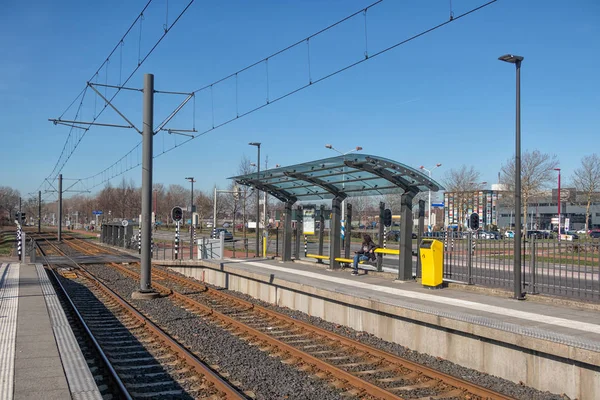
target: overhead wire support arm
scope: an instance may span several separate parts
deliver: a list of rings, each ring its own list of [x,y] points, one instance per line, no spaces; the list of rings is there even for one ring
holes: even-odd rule
[[[143,89],[137,88],[133,88],[122,86],[105,84],[88,82],[87,83],[88,86],[95,86],[111,88],[122,90],[127,90],[134,91],[143,92]]]
[[[48,121],[53,122],[55,125],[60,124],[88,130],[89,129],[81,126],[73,125],[70,124],[76,124],[94,126],[104,126],[108,127],[127,128],[135,128],[132,126],[114,124],[100,123],[96,122],[82,121],[64,120],[56,119],[48,119]]]
[[[96,85],[89,82],[86,84],[93,90],[104,100],[105,100],[108,105],[127,122],[130,124],[130,128],[131,128],[135,129],[138,133],[142,134],[142,131],[140,130],[113,105],[110,100],[101,94],[94,86],[94,85]],[[107,86],[109,85],[104,85]]]
[[[155,135],[165,127],[168,122],[172,120],[177,113],[188,103],[190,99],[194,97],[196,95],[193,93],[184,93],[188,95],[188,97],[182,101],[182,103],[164,120],[155,131],[154,134]]]
[[[170,129],[161,129],[162,131],[166,131],[170,134],[176,134],[193,138],[195,138],[195,135],[189,134],[185,132],[197,132],[197,130],[190,130]]]

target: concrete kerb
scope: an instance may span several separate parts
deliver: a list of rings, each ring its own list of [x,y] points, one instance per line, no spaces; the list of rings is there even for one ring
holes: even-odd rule
[[[424,324],[441,329],[460,332],[464,335],[478,337],[508,346],[523,348],[553,356],[593,365],[600,366],[600,356],[595,352],[584,349],[579,349],[553,342],[520,334],[496,329],[492,327],[472,324],[467,322],[424,312],[407,309],[375,299],[358,297],[305,285],[289,281],[260,273],[236,269],[235,265],[230,266],[225,262],[214,263],[210,262],[193,262],[176,263],[159,263],[168,266],[180,266],[212,269],[225,273],[264,283],[289,290],[299,292],[338,303],[345,304],[358,308],[388,315],[392,317]]]

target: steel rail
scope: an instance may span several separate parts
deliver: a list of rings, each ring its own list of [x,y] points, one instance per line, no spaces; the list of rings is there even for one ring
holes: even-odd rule
[[[338,334],[292,318],[288,316],[231,295],[213,289],[200,283],[192,281],[154,268],[153,273],[165,276],[180,283],[203,291],[212,296],[219,297],[227,301],[231,301],[245,307],[265,314],[269,316],[300,327],[313,333],[319,335],[338,341],[344,345],[369,354],[387,361],[393,364],[398,364],[422,373],[425,375],[435,379],[439,379],[455,387],[467,390],[471,393],[486,398],[491,398],[508,400],[512,398],[473,384],[463,380],[422,365],[418,364],[395,355],[362,343]]]
[[[127,312],[135,318],[161,340],[165,342],[175,353],[187,363],[189,367],[195,370],[198,374],[202,374],[209,381],[215,385],[215,388],[224,394],[226,399],[248,399],[245,395],[240,394],[240,393],[194,355],[165,332],[148,318],[142,314],[119,295],[98,279],[84,267],[78,264],[69,256],[52,244],[50,244],[76,265],[80,273],[92,282],[109,297],[111,298],[124,308]],[[170,289],[166,288],[165,292],[170,294]]]
[[[153,268],[152,273],[163,278],[167,278],[185,286],[191,287],[210,295],[227,301],[236,303],[242,307],[262,313],[286,323],[295,325],[312,333],[330,339],[336,340],[344,346],[350,347],[393,364],[411,369],[433,379],[437,379],[457,388],[465,390],[471,394],[485,398],[508,400],[512,398],[422,365],[327,330],[322,329],[253,303],[211,288],[205,285],[159,269]],[[232,318],[169,288],[164,285],[154,282],[153,284],[158,289],[165,292],[171,292],[175,298],[194,307],[199,308],[205,312],[241,329],[271,344],[312,363],[319,368],[332,373],[367,391],[373,388],[377,388],[376,392],[370,394],[386,399],[396,399],[401,398],[394,394],[376,386],[298,349],[271,337]],[[115,263],[110,264],[132,278],[139,280],[139,273]],[[78,246],[83,252],[87,249]]]
[[[46,262],[45,264],[49,266],[54,278],[78,319],[79,322],[92,342],[95,348],[109,372],[112,379],[120,391],[120,395],[129,400],[132,398],[124,384],[113,367],[112,364],[98,342],[83,318],[81,314],[64,287],[56,275],[56,273],[49,263],[45,254],[36,241],[35,246],[39,249],[42,257]],[[49,242],[47,238],[43,239],[53,248],[74,262],[70,257],[63,252],[56,246]]]

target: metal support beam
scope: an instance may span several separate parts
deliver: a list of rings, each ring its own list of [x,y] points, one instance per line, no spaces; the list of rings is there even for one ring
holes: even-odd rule
[[[41,233],[41,191],[38,191],[38,233]]]
[[[319,244],[318,253],[319,255],[323,255],[324,247],[324,238],[325,218],[324,214],[325,210],[325,206],[324,205],[320,205],[320,214],[319,219],[320,223],[319,230]],[[323,262],[319,258],[318,262]]]
[[[151,263],[152,207],[152,200],[153,145],[154,87],[154,75],[145,73],[144,77],[143,116],[142,161],[142,202],[141,231],[142,233],[140,290],[134,295],[143,297],[150,295],[146,297],[153,297],[154,292],[151,286]]]
[[[294,252],[296,261],[301,259],[300,244],[302,240],[303,235],[302,234],[303,231],[302,226],[302,216],[303,210],[302,206],[298,206],[296,210],[296,218],[295,235]]]
[[[425,200],[419,200],[418,219],[418,238],[419,240],[423,237],[424,231],[425,204]],[[421,261],[420,257],[417,257],[417,261],[416,274],[417,278],[421,277]]]
[[[336,197],[332,199],[332,214],[330,234],[330,262],[329,264],[331,269],[339,269],[339,262],[335,260],[335,259],[340,257],[341,237],[341,203],[344,198]]]
[[[378,230],[379,234],[378,243],[378,247],[383,248],[384,240],[384,225],[383,220],[384,222],[384,217],[385,203],[380,201],[379,208],[379,217]],[[382,272],[383,264],[383,254],[377,254],[377,270]]]
[[[59,174],[58,181],[58,242],[60,243],[62,239],[62,178],[62,174]]]
[[[350,251],[352,232],[352,221],[353,211],[352,204],[348,203],[346,207],[345,234],[344,249],[344,255],[346,258],[350,258]]]
[[[401,222],[399,250],[400,250],[399,261],[398,280],[407,281],[412,279],[412,229],[413,225],[412,216],[412,203],[415,193],[413,192],[406,192],[401,198]]]
[[[292,218],[292,210],[293,202],[285,202],[284,229],[283,240],[282,261],[292,261],[291,253],[292,247],[291,248],[292,230],[291,222]]]

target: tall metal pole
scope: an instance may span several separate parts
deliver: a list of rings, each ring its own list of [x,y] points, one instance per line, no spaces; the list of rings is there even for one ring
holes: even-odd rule
[[[22,200],[20,196],[19,198],[19,211],[17,220],[21,226],[23,225],[22,214]]]
[[[61,242],[62,238],[62,184],[62,174],[59,174],[58,181],[58,242]]]
[[[38,233],[41,233],[41,191],[38,191]]]
[[[260,253],[260,241],[261,241],[259,221],[260,221],[260,191],[256,188],[256,205],[257,209],[256,214],[256,257],[259,257]],[[257,167],[257,179],[260,179],[260,142],[257,147],[258,154]]]
[[[554,169],[558,171],[558,194],[557,192],[558,198],[558,232],[557,232],[559,242],[561,239],[561,188],[561,172],[560,168],[556,168]]]
[[[522,291],[521,272],[521,199],[521,127],[520,104],[520,72],[521,60],[516,60],[515,64],[516,66],[516,144],[515,167],[515,224],[516,226],[514,238],[515,255],[514,260],[514,295],[515,299],[523,299]]]
[[[213,228],[214,230],[217,226],[217,189],[215,185],[214,189],[213,208]]]
[[[154,98],[154,74],[144,74],[143,105],[143,128],[142,137],[143,141],[142,154],[142,218],[141,269],[140,288],[139,293],[152,293],[151,280],[151,241],[152,227],[151,223],[152,201],[152,183],[153,161],[153,118],[154,106],[153,102]]]

